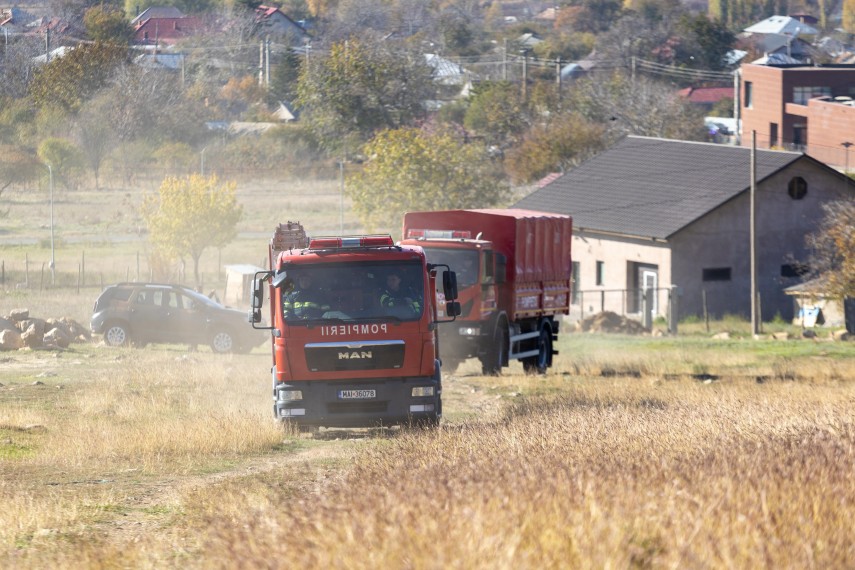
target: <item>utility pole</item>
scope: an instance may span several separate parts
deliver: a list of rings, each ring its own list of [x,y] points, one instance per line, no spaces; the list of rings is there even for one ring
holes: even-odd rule
[[[55,285],[55,258],[54,235],[54,219],[53,196],[53,188],[54,184],[53,181],[52,168],[50,164],[46,164],[49,170],[49,190],[50,212],[50,232],[51,258],[49,266],[51,273],[51,277],[52,285]]]
[[[735,119],[735,128],[736,144],[738,147],[741,143],[740,107],[740,72],[738,69],[733,72],[734,79],[733,84],[734,93],[733,100],[733,115]]]
[[[752,130],[752,143],[750,157],[750,262],[751,284],[751,317],[752,335],[759,335],[759,317],[757,309],[758,297],[756,254],[756,130]]]
[[[45,47],[46,63],[50,63],[50,28],[49,26],[46,30],[45,41]]]
[[[508,76],[508,72],[507,41],[506,37],[503,42],[503,55],[502,74],[503,80],[507,82]]]
[[[258,82],[259,86],[264,86],[264,54],[265,56],[264,47],[264,41],[262,40],[259,45],[259,55],[258,78]]]
[[[527,52],[523,52],[523,58],[522,89],[522,98],[523,102],[527,102]]]
[[[270,39],[268,35],[265,40],[265,85],[269,90],[270,78]]]
[[[343,156],[339,163],[340,171],[340,230],[339,235],[343,237],[343,222],[344,200],[344,164],[345,160]]]

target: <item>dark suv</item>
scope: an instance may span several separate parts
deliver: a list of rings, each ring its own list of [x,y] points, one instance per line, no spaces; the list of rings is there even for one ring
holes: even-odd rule
[[[103,334],[106,345],[119,346],[132,343],[137,346],[143,346],[147,343],[209,344],[214,352],[221,353],[234,352],[247,352],[265,341],[264,334],[248,325],[246,312],[224,306],[189,288],[179,285],[144,283],[122,283],[107,287],[96,301],[90,323],[92,333]]]

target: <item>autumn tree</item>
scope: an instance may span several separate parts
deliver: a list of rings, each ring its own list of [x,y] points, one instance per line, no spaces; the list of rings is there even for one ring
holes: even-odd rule
[[[348,179],[347,192],[353,201],[355,209],[366,228],[397,227],[404,212],[410,210],[439,210],[453,208],[484,208],[499,204],[506,196],[507,186],[481,143],[464,143],[447,133],[432,134],[412,128],[382,131],[363,148],[363,154],[369,158],[362,171]]]
[[[825,213],[820,229],[808,239],[808,244],[812,252],[810,265],[812,274],[824,281],[824,292],[836,298],[855,297],[855,200],[849,199],[830,203],[823,206]]]
[[[61,182],[67,188],[71,187],[71,182],[84,162],[80,151],[71,141],[60,138],[48,138],[41,142],[38,148],[37,154],[42,163],[49,166],[52,175],[55,180]]]
[[[89,37],[95,41],[109,43],[126,44],[132,34],[132,28],[126,19],[123,10],[115,6],[101,4],[90,7],[84,12],[83,22]]]
[[[570,0],[569,5],[579,9],[579,14],[575,20],[575,31],[597,33],[608,30],[611,25],[620,15],[622,8],[622,2],[619,0]]]
[[[376,132],[385,129],[394,129],[410,125],[424,114],[423,102],[433,94],[430,69],[420,53],[392,49],[388,43],[367,44],[357,39],[332,45],[328,55],[311,58],[309,65],[303,67],[298,86],[298,104],[304,112],[304,117],[317,138],[328,151],[347,149],[352,152]]]
[[[85,107],[78,117],[76,136],[83,160],[93,173],[96,191],[100,188],[100,172],[102,164],[112,148],[114,143],[113,133],[108,122],[104,120],[104,110],[101,105],[96,104]]]
[[[4,193],[16,184],[20,184],[36,178],[44,169],[35,156],[21,148],[12,145],[0,144],[0,218],[5,218],[9,212],[9,207],[2,207],[2,198]]]
[[[237,224],[242,217],[243,209],[237,202],[235,182],[220,182],[216,176],[207,177],[191,175],[183,178],[169,177],[164,180],[155,194],[145,194],[140,212],[147,226],[152,243],[156,251],[174,258],[190,257],[193,263],[194,277],[197,285],[201,284],[199,273],[199,260],[204,250],[210,247],[221,247],[232,241],[237,235]]]
[[[464,121],[466,128],[483,135],[490,144],[502,145],[522,133],[527,126],[526,109],[520,93],[520,89],[518,85],[508,82],[487,82],[477,87],[471,97]]]
[[[505,159],[505,168],[514,181],[521,183],[531,182],[553,172],[563,172],[606,148],[609,141],[605,124],[591,122],[576,114],[568,114],[545,125],[539,125],[527,132],[521,144],[507,152]]]
[[[695,15],[685,15],[679,20],[678,28],[680,35],[684,39],[681,43],[681,55],[676,62],[685,64],[689,67],[718,71],[725,70],[728,64],[727,55],[736,43],[736,35],[730,31],[724,23],[712,19],[702,14]]]
[[[685,140],[703,140],[705,133],[698,125],[703,125],[703,112],[683,99],[674,96],[673,88],[669,83],[658,82],[642,76],[631,77],[619,72],[610,77],[598,76],[596,80],[586,79],[578,81],[570,97],[572,108],[591,121],[604,123],[619,133]]]
[[[44,40],[38,36],[19,35],[12,41],[6,42],[7,38],[4,33],[3,43],[2,78],[0,82],[0,98],[4,97],[23,98],[27,95],[29,86],[35,71],[39,66],[35,58],[44,53]],[[0,101],[0,110],[4,106],[4,102]]]
[[[851,34],[855,32],[855,0],[843,0],[842,17],[842,26],[845,31]]]
[[[118,67],[128,60],[127,47],[97,42],[92,44],[82,44],[64,55],[44,65],[36,74],[30,87],[30,93],[35,103],[39,106],[55,105],[69,112],[76,112],[100,89],[105,86]]]

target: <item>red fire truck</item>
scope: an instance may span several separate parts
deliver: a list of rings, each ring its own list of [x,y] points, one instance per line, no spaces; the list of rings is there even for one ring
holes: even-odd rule
[[[305,427],[358,427],[420,423],[437,425],[442,415],[442,387],[437,324],[454,320],[457,311],[455,274],[448,267],[427,263],[422,247],[395,245],[390,235],[307,238],[300,223],[290,222],[278,226],[269,245],[269,270],[255,274],[250,319],[254,327],[272,330],[272,380],[275,417]],[[446,299],[440,315],[435,295],[437,274],[443,274],[440,289]],[[269,327],[261,326],[265,291],[269,300]]]
[[[572,272],[571,253],[572,219],[565,215],[517,209],[481,209],[405,213],[402,245],[423,247],[429,263],[452,267],[455,272],[460,294],[458,299],[463,311],[454,326],[444,327],[439,334],[446,369],[453,371],[457,364],[469,357],[479,357],[484,374],[496,374],[512,360],[519,359],[526,371],[544,373],[552,364],[560,322],[556,317],[569,312]]]

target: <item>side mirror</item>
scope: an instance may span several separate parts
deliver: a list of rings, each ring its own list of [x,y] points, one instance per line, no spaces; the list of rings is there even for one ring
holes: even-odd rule
[[[252,292],[251,302],[251,306],[254,311],[259,311],[263,307],[264,297],[264,289],[258,281],[255,281]]]
[[[447,316],[453,318],[461,315],[462,310],[460,302],[456,301],[447,301],[445,307],[445,311]]]
[[[261,327],[256,327],[255,325],[262,322],[261,310],[264,303],[264,284],[275,275],[271,271],[260,271],[255,274],[252,283],[252,288],[250,302],[251,308],[248,314],[248,322],[252,324],[255,329],[268,329],[272,330],[273,326]]]
[[[458,297],[458,291],[456,273],[450,270],[446,270],[443,274],[443,290],[445,298],[452,301]]]

